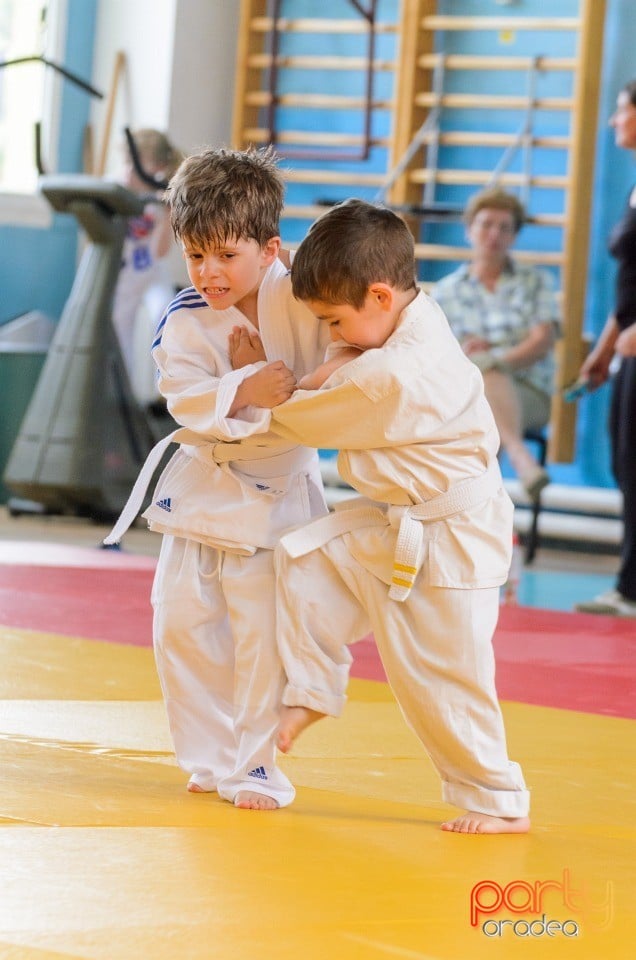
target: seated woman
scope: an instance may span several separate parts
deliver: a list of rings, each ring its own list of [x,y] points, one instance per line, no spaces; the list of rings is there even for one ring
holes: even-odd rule
[[[536,502],[550,478],[523,442],[524,431],[543,428],[549,421],[554,374],[553,347],[560,328],[559,310],[548,276],[535,268],[516,262],[509,251],[525,219],[525,210],[517,197],[497,188],[482,191],[471,198],[464,213],[468,236],[472,249],[471,261],[438,282],[432,290],[432,297],[440,304],[465,352],[482,371],[486,393],[499,431],[502,446],[531,500]]]

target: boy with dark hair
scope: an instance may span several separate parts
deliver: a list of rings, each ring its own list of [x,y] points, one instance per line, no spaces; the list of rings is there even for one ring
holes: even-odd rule
[[[492,639],[499,611],[499,586],[506,580],[511,556],[513,506],[503,487],[497,460],[499,440],[478,369],[464,356],[439,307],[416,288],[413,241],[405,224],[390,211],[354,199],[332,209],[313,225],[291,264],[293,292],[330,331],[335,350],[311,377],[312,390],[300,390],[270,412],[272,429],[294,442],[339,448],[338,468],[343,479],[368,499],[343,505],[332,514],[284,535],[276,551],[279,643],[287,677],[278,745],[285,752],[309,722],[342,712],[351,657],[346,646],[372,629],[391,685],[406,718],[423,743],[442,779],[444,800],[467,810],[442,828],[459,833],[527,832],[529,798],[519,766],[508,759],[502,717],[495,690]]]

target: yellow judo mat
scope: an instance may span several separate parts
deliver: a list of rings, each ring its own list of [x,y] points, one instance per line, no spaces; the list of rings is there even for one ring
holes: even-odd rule
[[[186,778],[175,765],[150,649],[0,627],[0,779],[0,957],[18,960],[218,960],[472,960],[527,957],[608,960],[634,957],[636,948],[636,724],[631,720],[504,702],[510,755],[521,762],[532,793],[533,832],[525,836],[463,836],[441,832],[438,823],[453,811],[441,802],[439,780],[384,683],[354,679],[343,719],[322,721],[308,730],[282,765],[299,790],[293,806],[276,812],[240,811],[212,796],[186,793]]]

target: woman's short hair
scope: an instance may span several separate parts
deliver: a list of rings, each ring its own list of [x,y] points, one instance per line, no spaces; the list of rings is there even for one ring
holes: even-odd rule
[[[526,212],[522,203],[515,195],[497,187],[493,187],[481,191],[470,198],[465,208],[464,219],[467,225],[471,224],[479,212],[484,209],[494,209],[508,211],[512,216],[515,232],[519,231],[526,219]]]

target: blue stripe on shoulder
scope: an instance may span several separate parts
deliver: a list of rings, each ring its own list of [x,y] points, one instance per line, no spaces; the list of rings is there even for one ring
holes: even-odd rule
[[[154,350],[161,342],[163,330],[169,316],[176,311],[183,308],[190,309],[197,309],[209,306],[204,299],[197,293],[194,287],[188,287],[178,293],[165,310],[156,330],[154,339],[150,350]]]

